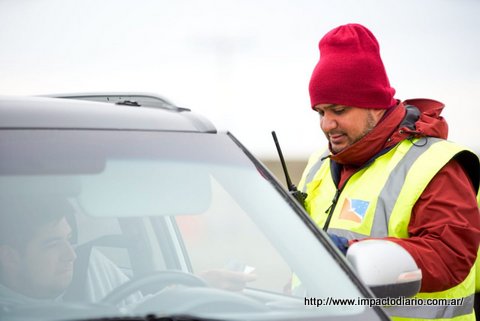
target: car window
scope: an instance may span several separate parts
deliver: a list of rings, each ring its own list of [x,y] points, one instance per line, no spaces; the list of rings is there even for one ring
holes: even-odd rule
[[[329,317],[350,316],[357,318],[376,319],[375,310],[361,305],[342,306],[306,304],[308,298],[326,298],[357,299],[367,293],[352,281],[352,273],[322,243],[287,195],[263,167],[251,160],[251,156],[228,134],[208,134],[185,132],[84,130],[4,130],[0,138],[0,206],[3,229],[0,241],[27,264],[0,280],[0,303],[9,306],[1,317],[33,317],[47,320],[84,318],[106,316],[155,314],[160,315],[188,314],[223,319],[298,319],[319,316]]]
[[[219,182],[212,180],[212,207],[201,215],[181,216],[175,217],[180,228],[194,271],[202,271],[222,267],[237,271],[247,271],[262,277],[248,284],[251,287],[281,293],[287,290],[292,274],[291,269],[268,239],[248,215],[235,201]],[[270,258],[265,261],[265,257]]]

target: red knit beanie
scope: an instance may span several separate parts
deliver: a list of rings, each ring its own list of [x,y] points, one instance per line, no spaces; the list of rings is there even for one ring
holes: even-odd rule
[[[319,42],[320,58],[312,74],[309,86],[311,105],[313,107],[319,104],[337,104],[365,108],[386,109],[397,104],[394,98],[395,90],[390,85],[379,51],[379,45],[372,32],[360,24],[348,24],[336,28],[327,33]]]

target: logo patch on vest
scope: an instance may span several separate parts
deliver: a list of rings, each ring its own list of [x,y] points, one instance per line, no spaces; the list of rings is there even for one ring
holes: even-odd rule
[[[367,211],[369,205],[368,201],[354,199],[346,198],[345,199],[343,206],[339,216],[340,219],[352,221],[357,223],[361,223]]]

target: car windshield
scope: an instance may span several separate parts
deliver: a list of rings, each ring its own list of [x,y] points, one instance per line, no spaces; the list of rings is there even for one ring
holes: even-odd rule
[[[358,299],[364,296],[337,260],[298,213],[298,208],[261,165],[257,164],[232,135],[182,132],[99,130],[16,130],[2,130],[0,138],[0,205],[1,215],[0,320],[72,320],[139,315],[190,315],[225,320],[270,320],[344,316],[371,320],[377,318],[372,309],[361,305],[334,305],[330,299]]]

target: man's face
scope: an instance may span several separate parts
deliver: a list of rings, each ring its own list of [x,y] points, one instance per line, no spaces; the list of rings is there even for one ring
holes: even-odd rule
[[[16,290],[30,297],[43,298],[53,298],[61,294],[68,286],[72,280],[73,270],[73,264],[76,258],[76,255],[70,243],[71,229],[66,219],[63,218],[58,221],[51,222],[43,225],[38,228],[27,245],[24,251],[19,251],[18,263],[17,284]]]
[[[313,108],[320,114],[320,124],[321,128],[331,145],[332,152],[336,154],[358,141],[374,128],[383,115],[385,110],[359,108],[332,104],[319,104]]]

